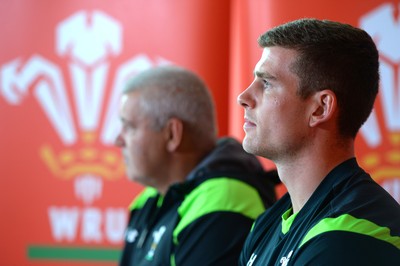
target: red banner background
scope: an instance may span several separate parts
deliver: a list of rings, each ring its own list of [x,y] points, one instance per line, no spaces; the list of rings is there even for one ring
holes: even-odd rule
[[[264,0],[199,0],[191,1],[173,0],[63,1],[41,0],[1,0],[0,5],[0,33],[2,37],[0,55],[0,167],[2,174],[0,181],[0,228],[2,257],[1,265],[87,265],[101,262],[101,265],[115,265],[122,243],[118,234],[127,217],[121,216],[141,187],[126,180],[119,151],[102,137],[108,126],[116,127],[114,123],[109,124],[107,118],[115,108],[113,97],[120,88],[120,82],[151,65],[172,63],[188,67],[203,77],[212,92],[216,103],[220,135],[230,135],[243,139],[243,113],[235,98],[253,79],[252,69],[262,53],[256,42],[257,36],[269,28],[292,19],[307,17],[337,20],[361,27],[361,19],[384,6],[392,6],[393,12],[380,21],[393,21],[393,42],[398,43],[400,27],[398,21],[399,1],[372,0],[368,1]],[[356,149],[362,165],[400,202],[400,117],[400,89],[397,78],[393,78],[393,86],[386,87],[375,104],[379,140],[373,143],[362,134],[358,137]],[[79,79],[89,88],[103,88],[99,101],[95,105],[95,93],[82,96],[83,103],[78,103]],[[399,68],[399,58],[386,52],[384,60],[396,72]],[[57,119],[52,121],[47,110],[53,103],[63,121],[57,130]],[[85,120],[78,106],[90,106],[94,113]],[[263,160],[266,167],[274,167],[270,161]],[[96,26],[99,20],[110,28]],[[46,92],[53,96],[52,101],[43,96]],[[67,132],[75,133],[75,138],[69,138]],[[386,96],[393,95],[390,106]],[[70,30],[63,30],[62,25],[69,25]],[[87,40],[80,42],[76,35]],[[280,193],[286,191],[281,186]]]

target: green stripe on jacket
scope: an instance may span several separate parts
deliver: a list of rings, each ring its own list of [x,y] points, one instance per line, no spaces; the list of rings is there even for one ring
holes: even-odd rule
[[[156,197],[158,193],[156,189],[151,187],[146,187],[146,188],[142,190],[132,202],[129,207],[129,210],[140,209],[142,208],[149,198]]]
[[[344,214],[336,218],[326,218],[322,220],[313,227],[307,234],[301,242],[300,247],[308,241],[314,237],[323,233],[333,231],[344,231],[356,233],[365,235],[373,237],[380,240],[384,241],[393,245],[400,249],[400,236],[392,236],[390,233],[390,229],[386,227],[382,227],[370,221],[363,219],[359,219],[352,216],[348,214]]]
[[[174,242],[176,245],[178,242],[177,237],[182,230],[195,220],[207,214],[215,212],[232,212],[241,214],[254,220],[256,218],[265,210],[263,202],[255,188],[241,181],[230,178],[222,177],[220,178],[214,178],[206,181],[193,190],[185,199],[178,210],[181,220],[173,232]]]

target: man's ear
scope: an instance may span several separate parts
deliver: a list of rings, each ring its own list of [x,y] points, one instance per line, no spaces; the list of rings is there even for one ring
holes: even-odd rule
[[[184,130],[182,121],[176,118],[170,118],[167,123],[166,128],[166,132],[167,142],[166,147],[169,152],[172,152],[177,150],[181,144],[183,139],[183,130]]]
[[[337,99],[335,94],[333,91],[326,89],[328,90],[317,91],[312,97],[313,107],[312,112],[310,118],[309,124],[312,128],[322,123],[329,121],[334,115],[337,110]]]

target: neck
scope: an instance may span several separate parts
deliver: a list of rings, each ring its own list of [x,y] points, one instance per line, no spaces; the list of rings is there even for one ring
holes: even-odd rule
[[[322,181],[328,174],[332,170],[338,165],[348,159],[354,157],[353,141],[352,141],[343,146],[332,145],[321,149],[305,150],[305,152],[299,154],[290,160],[283,162],[276,162],[278,173],[282,181],[285,185],[291,198],[294,213],[300,211],[317,188]]]
[[[165,195],[170,187],[175,184],[185,182],[189,174],[203,159],[210,151],[185,151],[183,152],[178,152],[171,154],[169,159],[167,163],[167,169],[163,178],[162,177],[163,182],[156,188],[161,193],[159,194]]]

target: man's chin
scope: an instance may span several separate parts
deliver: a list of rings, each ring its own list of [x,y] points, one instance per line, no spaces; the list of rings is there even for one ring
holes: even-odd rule
[[[127,175],[128,180],[132,182],[138,183],[142,183],[140,181],[141,178],[136,175],[133,174],[128,172]]]
[[[252,153],[254,152],[254,148],[251,142],[248,137],[245,137],[243,140],[243,141],[242,145],[244,150],[248,153]]]
[[[242,144],[243,148],[247,153],[252,154],[254,155],[263,157],[263,155],[260,149],[261,147],[253,142],[248,138],[245,137]]]
[[[149,183],[149,179],[141,176],[133,175],[128,175],[128,180],[132,182],[140,185],[145,187],[149,186],[153,186]]]

